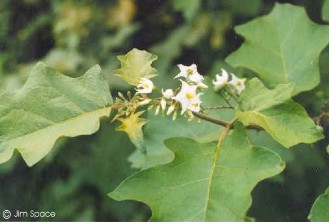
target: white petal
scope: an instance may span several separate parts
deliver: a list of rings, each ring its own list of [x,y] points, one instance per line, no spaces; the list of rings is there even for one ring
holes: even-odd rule
[[[226,70],[222,68],[221,71],[222,71],[221,75],[222,73],[222,78],[227,81],[228,81],[229,76]]]

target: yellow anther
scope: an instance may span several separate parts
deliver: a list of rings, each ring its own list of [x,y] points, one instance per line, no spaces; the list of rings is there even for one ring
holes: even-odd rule
[[[192,75],[193,74],[193,70],[192,69],[188,69],[187,72],[188,75]]]
[[[194,95],[191,93],[186,93],[186,98],[190,99],[194,98]]]

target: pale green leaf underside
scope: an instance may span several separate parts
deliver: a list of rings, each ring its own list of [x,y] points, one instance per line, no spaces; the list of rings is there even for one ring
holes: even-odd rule
[[[248,82],[246,88],[241,97],[241,104],[237,113],[238,119],[246,125],[257,125],[265,129],[273,138],[286,147],[290,147],[299,143],[312,143],[323,138],[322,134],[316,127],[313,121],[311,120],[303,107],[291,99],[291,86],[287,85],[278,85],[275,89],[271,90],[265,88],[261,81],[255,78]]]
[[[113,198],[117,200],[135,200],[143,202],[149,205],[152,210],[152,216],[151,221],[244,221],[246,218],[246,213],[251,204],[251,191],[259,181],[279,173],[283,170],[284,165],[279,156],[271,151],[264,148],[254,147],[250,144],[243,128],[238,126],[232,135],[227,138],[222,145],[221,151],[219,155],[216,163],[213,164],[216,147],[216,143],[199,143],[191,139],[185,138],[173,138],[165,141],[166,146],[175,153],[175,157],[174,161],[166,165],[152,168],[142,171],[134,175],[122,182],[116,190],[109,194]]]
[[[10,98],[6,95],[0,96],[0,163],[8,161],[11,157],[15,149],[19,151],[26,162],[30,166],[34,164],[44,157],[51,149],[58,138],[62,136],[74,137],[74,136],[91,134],[98,130],[99,126],[99,117],[108,116],[110,112],[109,104],[111,104],[112,100],[106,80],[100,73],[100,67],[97,65],[88,70],[82,77],[76,78],[72,78],[59,73],[42,63],[38,63],[34,68],[25,84],[14,96]]]
[[[157,56],[150,53],[144,50],[140,50],[135,48],[129,52],[125,55],[119,56],[117,56],[121,63],[121,68],[116,71],[117,73],[116,75],[125,80],[128,84],[136,86],[140,81],[141,78],[151,78],[155,76],[157,76],[157,70],[150,65],[157,59]]]
[[[322,15],[324,20],[329,21],[329,0],[325,0],[323,4],[322,11]]]
[[[329,188],[328,188],[325,193],[319,196],[316,200],[314,204],[308,217],[311,221],[312,222],[328,222],[329,216]]]
[[[237,26],[235,30],[239,34],[243,36],[245,40],[240,48],[229,56],[226,61],[231,65],[235,67],[244,67],[254,71],[263,80],[267,83],[273,86],[284,83],[293,83],[295,86],[293,93],[294,95],[300,92],[309,90],[315,87],[320,82],[319,73],[319,55],[329,42],[329,26],[316,24],[311,21],[303,8],[287,4],[281,4],[277,3],[270,14],[256,19],[243,25]]]

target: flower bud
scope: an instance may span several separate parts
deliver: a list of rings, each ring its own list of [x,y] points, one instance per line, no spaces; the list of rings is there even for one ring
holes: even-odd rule
[[[138,104],[142,106],[149,104],[152,100],[153,99],[151,99],[146,99],[142,101]]]
[[[172,89],[168,89],[164,91],[162,90],[164,89],[161,90],[164,97],[164,98],[169,99],[171,99],[174,95],[174,93]]]
[[[168,109],[167,111],[167,115],[170,115],[175,109],[175,105],[171,105]]]
[[[160,105],[161,105],[162,110],[165,110],[166,106],[166,103],[165,99],[161,99]]]
[[[155,115],[158,115],[160,111],[160,106],[157,106],[156,108]]]

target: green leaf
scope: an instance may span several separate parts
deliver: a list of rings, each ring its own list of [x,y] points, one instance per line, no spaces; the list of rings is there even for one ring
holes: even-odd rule
[[[99,117],[108,116],[111,110],[109,106],[112,102],[107,83],[105,79],[100,72],[100,67],[97,65],[88,70],[82,77],[76,78],[72,78],[59,73],[42,63],[38,63],[34,68],[24,86],[11,97],[5,94],[0,97],[0,163],[8,161],[11,157],[15,149],[19,151],[28,165],[32,166],[46,155],[51,149],[59,137],[64,136],[72,137],[91,134],[98,130],[99,126]]]
[[[319,196],[312,207],[311,211],[308,217],[309,220],[311,220],[311,222],[327,222],[329,217],[329,188],[328,188],[325,193]]]
[[[278,85],[275,89],[271,90],[265,88],[261,81],[255,78],[248,82],[246,88],[241,97],[241,103],[237,112],[237,116],[241,122],[242,122],[246,125],[256,125],[265,129],[273,138],[286,147],[290,147],[300,143],[312,143],[323,138],[322,134],[317,128],[313,121],[311,120],[303,107],[291,99],[292,88],[291,85]]]
[[[325,0],[323,4],[322,11],[322,15],[324,20],[329,21],[329,0]]]
[[[129,159],[130,162],[132,162],[132,166],[136,168],[149,168],[160,164],[164,164],[168,163],[172,161],[174,157],[172,152],[168,149],[166,147],[163,142],[165,139],[176,136],[177,137],[189,137],[199,142],[207,142],[212,141],[217,139],[221,132],[221,128],[214,124],[210,123],[204,121],[200,123],[196,120],[190,121],[192,122],[187,122],[186,118],[179,116],[174,122],[171,117],[158,115],[156,117],[153,113],[148,115],[149,123],[145,127],[144,133],[145,135],[144,143],[146,148],[146,154],[141,153],[137,150]]]
[[[173,2],[173,6],[175,10],[180,11],[182,12],[186,20],[192,20],[196,15],[201,5],[202,1],[200,0],[192,0],[186,1],[178,0],[174,0]]]
[[[126,132],[129,137],[129,138],[134,145],[140,150],[145,151],[145,147],[143,137],[143,133],[142,128],[148,121],[145,119],[139,117],[143,114],[143,110],[142,112],[134,113],[129,116],[125,118],[120,118],[117,120],[121,121],[121,125],[116,128],[117,131],[121,131]]]
[[[314,23],[308,18],[306,13],[303,8],[287,4],[276,4],[273,10],[269,15],[258,18],[246,24],[235,27],[236,32],[244,37],[245,41],[240,48],[229,56],[226,60],[229,64],[235,67],[241,66],[254,71],[263,80],[272,86],[284,83],[293,83],[295,86],[293,93],[294,96],[300,92],[310,90],[320,83],[319,72],[319,55],[329,42],[329,27],[325,25],[319,25]]]
[[[151,221],[241,221],[246,219],[246,213],[251,204],[251,197],[250,193],[259,181],[277,174],[283,170],[284,164],[278,155],[268,149],[259,147],[253,147],[250,143],[243,128],[240,124],[234,131],[223,143],[220,149],[216,149],[216,143],[199,143],[191,139],[185,138],[173,138],[165,141],[166,146],[175,153],[175,160],[169,164],[148,169],[140,172],[123,181],[116,190],[108,195],[117,200],[135,200],[143,202],[149,205],[152,210],[152,216]]]
[[[224,5],[224,7],[229,9],[229,11],[235,14],[248,15],[253,15],[257,14],[260,10],[262,6],[262,4],[261,0],[221,0],[220,3]]]
[[[157,76],[157,70],[151,66],[152,62],[156,60],[157,56],[147,52],[147,51],[137,49],[133,49],[125,55],[120,56],[116,57],[120,60],[121,64],[121,68],[117,70],[117,74],[115,74],[124,80],[125,80],[128,84],[136,86],[140,81],[141,78],[151,78],[155,76]]]

